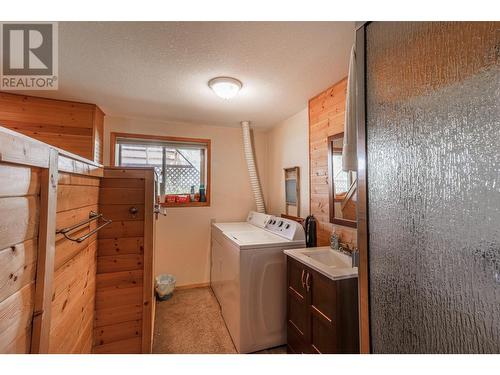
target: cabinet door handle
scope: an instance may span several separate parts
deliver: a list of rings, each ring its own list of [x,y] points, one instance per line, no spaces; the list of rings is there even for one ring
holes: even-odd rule
[[[304,288],[305,290],[305,283],[304,278],[305,274],[305,270],[302,270],[301,281],[303,290]]]
[[[310,288],[310,274],[308,271],[306,278],[306,291],[309,292]]]

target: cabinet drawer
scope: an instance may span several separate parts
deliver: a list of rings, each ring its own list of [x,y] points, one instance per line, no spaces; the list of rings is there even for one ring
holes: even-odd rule
[[[310,279],[310,294],[311,312],[316,315],[326,323],[329,322],[333,323],[336,318],[335,314],[336,308],[336,283],[316,271],[310,269],[308,272],[311,274]]]
[[[291,353],[297,354],[308,353],[306,344],[303,337],[301,337],[296,328],[288,321],[287,328],[287,344]]]
[[[307,320],[308,314],[306,301],[297,296],[293,290],[289,290],[287,298],[288,309],[288,323],[292,325],[296,329],[298,334],[304,339],[306,334],[307,328]]]
[[[312,313],[310,317],[311,321],[311,345],[313,353],[330,354],[338,353],[337,348],[337,336],[336,331],[334,325],[329,323],[323,318],[317,314]]]

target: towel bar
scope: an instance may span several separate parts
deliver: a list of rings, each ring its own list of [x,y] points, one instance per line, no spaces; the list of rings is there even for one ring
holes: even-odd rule
[[[67,239],[78,243],[82,242],[88,238],[92,235],[96,233],[101,229],[112,222],[112,220],[104,218],[103,215],[98,213],[92,210],[89,214],[89,219],[68,227],[56,230],[56,234],[61,234]],[[98,227],[86,234],[78,238],[74,238],[70,237],[68,233],[73,231],[80,227],[93,221],[99,219],[99,217],[103,219],[104,223]]]
[[[112,222],[112,220],[109,220],[103,219],[105,222],[101,225],[93,230],[87,234],[83,236],[76,239],[74,239],[64,236],[67,238],[78,243],[82,242],[94,234],[98,232],[98,231]]]
[[[72,225],[72,226],[56,230],[56,234],[64,234],[72,231],[76,229],[81,226],[82,226],[102,217],[102,214],[99,214],[94,211],[90,211],[89,215],[89,219],[79,223]]]

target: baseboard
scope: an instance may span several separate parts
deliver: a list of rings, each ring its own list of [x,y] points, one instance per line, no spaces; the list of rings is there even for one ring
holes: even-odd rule
[[[206,283],[202,283],[185,285],[176,287],[175,290],[184,290],[189,289],[200,288],[209,287],[211,283],[207,282]]]

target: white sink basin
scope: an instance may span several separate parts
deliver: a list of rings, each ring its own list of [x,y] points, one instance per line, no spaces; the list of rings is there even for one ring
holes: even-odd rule
[[[320,249],[304,252],[303,252],[306,256],[328,267],[343,268],[351,268],[351,262],[350,258],[346,255],[329,249]]]
[[[308,248],[284,250],[284,253],[311,268],[317,271],[331,279],[336,280],[350,278],[359,276],[357,267],[352,267],[351,257],[338,251],[333,250],[329,247],[317,247],[315,248]]]

